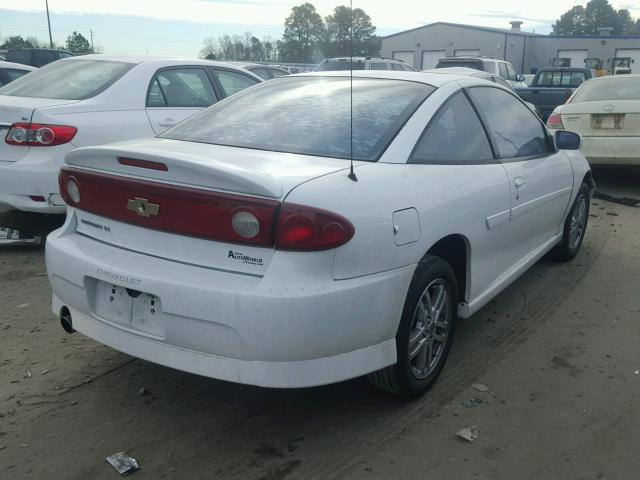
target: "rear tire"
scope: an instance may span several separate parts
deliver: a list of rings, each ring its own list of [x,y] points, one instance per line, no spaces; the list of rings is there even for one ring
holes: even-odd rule
[[[436,256],[429,255],[422,259],[415,271],[406,299],[400,323],[396,337],[397,363],[368,375],[369,381],[378,388],[400,397],[417,397],[428,391],[436,381],[445,363],[453,339],[458,300],[458,290],[454,271],[448,263]]]
[[[565,221],[562,240],[552,251],[552,257],[559,261],[571,261],[577,254],[584,238],[589,217],[590,203],[590,188],[586,183],[582,183],[572,207]]]

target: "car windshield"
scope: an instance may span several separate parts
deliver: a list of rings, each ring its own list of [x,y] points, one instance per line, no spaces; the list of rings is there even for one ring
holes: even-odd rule
[[[571,101],[572,103],[589,101],[632,100],[640,100],[640,82],[638,77],[630,77],[628,78],[608,78],[605,80],[599,80],[589,81],[583,84],[581,88],[577,90]]]
[[[316,70],[319,71],[340,71],[353,69],[354,70],[364,70],[365,66],[364,62],[360,60],[356,60],[351,62],[347,59],[342,60],[333,60],[325,61],[319,64]]]
[[[78,100],[91,97],[102,91],[114,82],[130,69],[135,64],[115,61],[91,60],[64,60],[49,64],[15,81],[0,89],[1,95],[58,99]]]
[[[469,59],[452,59],[450,60],[440,60],[436,68],[440,68],[459,67],[469,68],[477,70],[483,70],[483,65],[481,60]]]
[[[396,80],[361,78],[353,78],[353,96],[350,102],[351,83],[349,77],[288,77],[267,82],[239,93],[211,107],[161,135],[164,138],[273,151],[348,159],[353,147],[353,159],[375,161],[419,105],[434,91],[433,87],[422,83]],[[351,110],[353,114],[353,135],[351,135]]]

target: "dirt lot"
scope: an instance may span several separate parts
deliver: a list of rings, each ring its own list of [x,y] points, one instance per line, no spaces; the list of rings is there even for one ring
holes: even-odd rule
[[[43,248],[0,248],[0,479],[116,479],[119,475],[105,463],[105,456],[124,450],[136,458],[142,467],[135,477],[153,479],[432,479],[637,479],[640,469],[638,400],[640,396],[640,209],[596,199],[583,249],[573,262],[561,265],[544,259],[473,318],[460,322],[452,354],[439,382],[427,396],[413,402],[399,401],[377,391],[361,379],[327,387],[302,390],[269,390],[218,382],[136,360],[80,336],[66,334],[50,311],[50,293],[44,269]],[[640,183],[629,184],[626,172],[613,172],[605,182],[608,194],[616,194],[617,184],[624,184],[624,195],[640,197]],[[472,444],[456,437],[455,432],[465,426],[478,426],[479,438]],[[33,219],[4,214],[0,218],[5,221],[33,223]],[[39,220],[39,228],[50,229],[58,219]],[[475,382],[489,387],[484,393],[471,387]]]

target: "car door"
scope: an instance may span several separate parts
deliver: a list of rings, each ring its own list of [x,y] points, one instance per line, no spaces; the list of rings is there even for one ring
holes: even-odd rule
[[[146,112],[155,134],[159,134],[214,103],[218,100],[206,67],[193,66],[166,67],[157,71],[151,80],[147,93],[146,106]]]
[[[511,185],[511,201],[508,237],[505,253],[513,266],[549,243],[562,231],[562,220],[571,196],[573,185],[573,171],[569,160],[564,152],[556,150],[552,138],[537,116],[518,98],[512,93],[497,87],[476,86],[468,89],[469,95],[481,116],[486,127],[497,155],[506,170]]]
[[[437,175],[445,174],[452,184],[447,188],[448,208],[442,212],[441,222],[456,222],[465,217],[465,225],[457,225],[469,239],[472,252],[472,260],[469,299],[478,299],[489,290],[506,267],[502,252],[507,237],[510,206],[510,191],[508,177],[500,162],[496,159],[486,132],[466,93],[460,89],[447,100],[429,122],[409,159],[408,164],[425,165],[424,170],[416,173],[433,179]],[[438,201],[433,192],[425,192],[425,204],[420,207],[422,225],[428,225],[427,219],[433,222],[437,215],[433,211]]]

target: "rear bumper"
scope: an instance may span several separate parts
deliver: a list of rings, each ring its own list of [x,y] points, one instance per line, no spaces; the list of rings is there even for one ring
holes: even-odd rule
[[[76,147],[68,144],[52,147],[32,147],[25,157],[16,162],[8,162],[0,160],[0,204],[18,210],[42,213],[62,213],[66,212],[66,206],[59,194],[58,179],[58,173],[64,159],[65,154]],[[35,201],[30,196],[43,197],[45,201]]]
[[[634,137],[602,137],[584,136],[581,150],[591,165],[630,165],[628,166],[640,165],[640,136]]]
[[[71,232],[68,225],[48,236],[46,256],[48,275],[53,291],[53,311],[57,316],[63,306],[70,309],[74,329],[99,342],[131,355],[173,368],[218,379],[267,387],[306,387],[332,383],[363,375],[396,362],[395,337],[406,294],[415,266],[349,280],[335,281],[330,275],[309,273],[308,278],[267,278],[219,271],[165,260],[113,247]],[[136,278],[136,289],[159,297],[162,307],[162,325],[159,331],[150,334],[96,315],[96,290],[91,285],[106,280],[109,284],[126,287]],[[292,252],[276,252],[269,271],[278,260],[277,255],[290,255]]]

